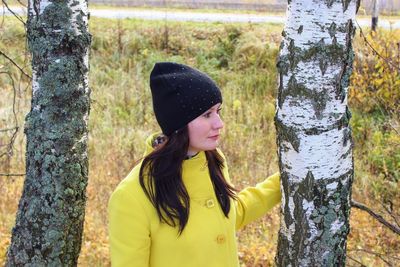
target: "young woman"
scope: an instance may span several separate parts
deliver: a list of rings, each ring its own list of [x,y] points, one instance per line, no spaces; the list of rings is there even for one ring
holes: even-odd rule
[[[223,123],[219,114],[222,102],[221,92],[214,82],[205,74],[188,66],[175,63],[165,62],[155,64],[150,77],[150,84],[155,115],[163,134],[154,134],[146,140],[147,151],[145,157],[116,188],[109,201],[109,234],[112,266],[155,267],[239,267],[235,231],[262,216],[281,200],[279,174],[274,174],[263,182],[238,192],[231,184],[225,159],[221,151],[217,148]]]

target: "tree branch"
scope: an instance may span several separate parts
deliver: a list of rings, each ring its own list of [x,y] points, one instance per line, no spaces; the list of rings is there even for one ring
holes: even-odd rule
[[[30,76],[26,73],[24,71],[21,67],[8,56],[3,52],[0,49],[0,54],[4,56],[7,59],[21,71],[21,73],[22,73],[28,78],[31,80],[32,80],[32,77]]]
[[[0,129],[0,132],[6,132],[16,130],[18,130],[18,127],[12,127],[14,128],[10,128]]]
[[[368,267],[361,262],[348,255],[347,254],[347,258],[348,258],[354,261],[359,264],[360,264],[361,267]]]
[[[365,43],[372,49],[374,53],[380,57],[380,58],[384,60],[387,65],[392,67],[396,69],[399,69],[399,67],[398,67],[393,63],[386,57],[382,56],[371,44],[367,39],[363,32],[361,27],[356,20],[356,22],[360,31],[360,35],[361,35]]]
[[[353,200],[351,200],[351,206],[362,210],[365,211],[370,214],[370,215],[376,219],[381,223],[387,227],[395,233],[399,235],[400,235],[400,228],[392,224],[385,220],[382,216],[371,210],[371,209],[364,205],[360,203]]]
[[[391,258],[397,261],[400,260],[400,258],[395,256],[389,255],[387,255],[373,251],[368,250],[364,249],[349,249],[349,252],[362,252],[373,255],[378,257],[383,261],[390,266],[391,266],[390,262],[389,262],[383,257]]]
[[[390,206],[390,210],[387,208],[385,204],[381,202],[382,207],[386,210],[386,212],[390,215],[397,225],[398,226],[400,227],[400,225],[396,217],[395,215],[394,217],[393,210],[393,205],[392,201],[389,201]]]
[[[7,151],[1,154],[0,153],[0,158],[4,156],[5,155],[12,155],[13,150],[13,146],[19,129],[18,122],[18,116],[17,118],[15,103],[16,105],[16,89],[14,80],[12,76],[9,72],[0,72],[0,74],[6,74],[10,78],[12,87],[13,89],[13,104],[12,109],[14,117],[15,124],[13,128],[4,129],[0,129],[0,132],[3,132],[14,131],[10,139],[10,141],[7,145]]]
[[[27,6],[19,0],[17,0],[19,4],[20,4],[24,7],[27,8]],[[3,1],[4,1],[5,0],[3,0]]]
[[[26,23],[24,22],[22,18],[9,8],[9,7],[5,0],[2,0],[2,3],[5,5],[9,12],[13,14],[19,21],[23,23],[24,27],[26,27]]]
[[[25,176],[25,174],[12,174],[0,173],[0,176],[10,177],[11,176]]]

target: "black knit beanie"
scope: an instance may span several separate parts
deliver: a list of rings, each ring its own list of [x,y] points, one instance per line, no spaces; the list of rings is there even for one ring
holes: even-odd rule
[[[222,98],[220,90],[213,80],[206,74],[188,66],[171,62],[160,62],[155,64],[150,76],[150,84],[152,95],[154,113],[163,133],[167,136],[180,129],[202,114],[217,103],[222,103]]]

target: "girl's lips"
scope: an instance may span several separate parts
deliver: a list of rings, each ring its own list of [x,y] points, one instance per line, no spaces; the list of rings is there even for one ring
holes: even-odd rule
[[[219,137],[219,135],[217,135],[213,136],[207,137],[214,140],[217,140]]]

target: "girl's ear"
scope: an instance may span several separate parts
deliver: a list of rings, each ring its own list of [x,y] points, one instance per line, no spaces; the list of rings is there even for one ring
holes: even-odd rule
[[[161,134],[157,136],[153,139],[152,146],[155,150],[156,149],[158,148],[168,140],[167,136],[163,135],[165,134]]]

